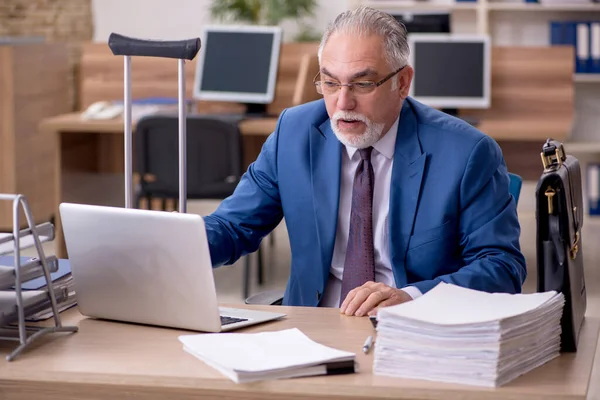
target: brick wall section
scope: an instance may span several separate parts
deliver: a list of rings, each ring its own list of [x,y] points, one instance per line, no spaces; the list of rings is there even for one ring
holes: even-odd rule
[[[93,35],[92,0],[0,0],[0,37],[13,36],[21,37],[28,36],[37,36],[42,37],[49,42],[67,42],[69,49],[69,60],[72,73],[70,77],[69,96],[71,109],[75,109],[78,102],[77,98],[78,66],[80,55],[81,43],[92,40]]]

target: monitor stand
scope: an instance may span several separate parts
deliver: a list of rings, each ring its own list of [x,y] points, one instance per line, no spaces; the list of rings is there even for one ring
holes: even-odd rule
[[[460,114],[457,108],[442,108],[441,111],[447,114],[463,120],[471,125],[476,126],[480,123],[478,119],[466,116],[462,116],[458,115]]]
[[[213,112],[209,113],[200,111],[201,112],[194,112],[193,114],[209,118],[212,118],[236,124],[240,123],[240,121],[247,119],[261,119],[274,116],[268,114],[267,109],[267,104],[249,103],[243,103],[244,106],[246,106],[246,111],[235,112],[227,113]]]
[[[266,118],[270,116],[267,111],[267,104],[255,103],[243,103],[246,107],[246,111],[244,115],[245,118]]]

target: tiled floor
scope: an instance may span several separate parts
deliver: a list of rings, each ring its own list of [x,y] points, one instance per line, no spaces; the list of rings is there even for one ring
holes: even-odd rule
[[[68,201],[122,206],[123,202],[122,179],[106,176],[90,180],[89,176],[75,175],[65,180],[67,189],[65,195]],[[600,218],[587,218],[584,223],[582,238],[586,272],[586,282],[588,297],[588,306],[586,316],[590,318],[600,318],[600,236]],[[260,287],[256,284],[255,273],[250,276],[254,277],[250,293],[273,289],[284,289],[289,274],[290,254],[285,224],[283,222],[274,232],[275,241],[272,247],[267,240],[263,242],[265,271],[265,283]],[[534,199],[535,182],[526,182],[523,187],[519,205],[519,217],[521,224],[521,246],[528,264],[528,275],[523,291],[530,292],[535,291],[536,280],[535,265],[535,228]],[[242,289],[243,277],[243,261],[238,261],[235,265],[218,268],[214,274],[219,300],[224,303],[236,303],[244,301]],[[595,367],[592,373],[589,399],[600,399],[600,346],[597,346]],[[211,212],[219,203],[214,201],[189,201],[187,211],[204,215]],[[52,244],[46,248],[52,252]]]

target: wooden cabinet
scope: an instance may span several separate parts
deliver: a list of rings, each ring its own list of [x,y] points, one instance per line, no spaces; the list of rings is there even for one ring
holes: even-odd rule
[[[59,177],[60,165],[56,165],[56,152],[60,151],[55,137],[38,133],[38,124],[42,119],[69,111],[68,88],[69,64],[66,44],[54,43],[5,43],[0,46],[0,193],[22,194],[26,196],[36,222],[48,221],[56,211],[55,204],[58,197],[56,181]],[[0,231],[12,230],[12,204],[3,200],[0,204]]]

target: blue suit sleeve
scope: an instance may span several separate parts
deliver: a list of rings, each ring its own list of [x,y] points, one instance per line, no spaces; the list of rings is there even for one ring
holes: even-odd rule
[[[222,202],[214,213],[204,218],[213,267],[228,264],[232,264],[241,257],[257,250],[261,240],[277,226],[283,217],[283,213],[280,199],[277,175],[277,148],[279,131],[285,114],[285,110],[280,117],[275,132],[268,137],[256,161],[250,165],[247,171],[242,177],[233,194]]]
[[[424,293],[433,288],[440,281],[487,292],[520,293],[527,274],[525,260],[521,252],[519,243],[520,229],[515,202],[509,192],[509,178],[500,148],[494,140],[485,135],[474,147],[467,163],[460,187],[460,201],[459,244],[464,266],[457,271],[437,278],[412,284]]]

